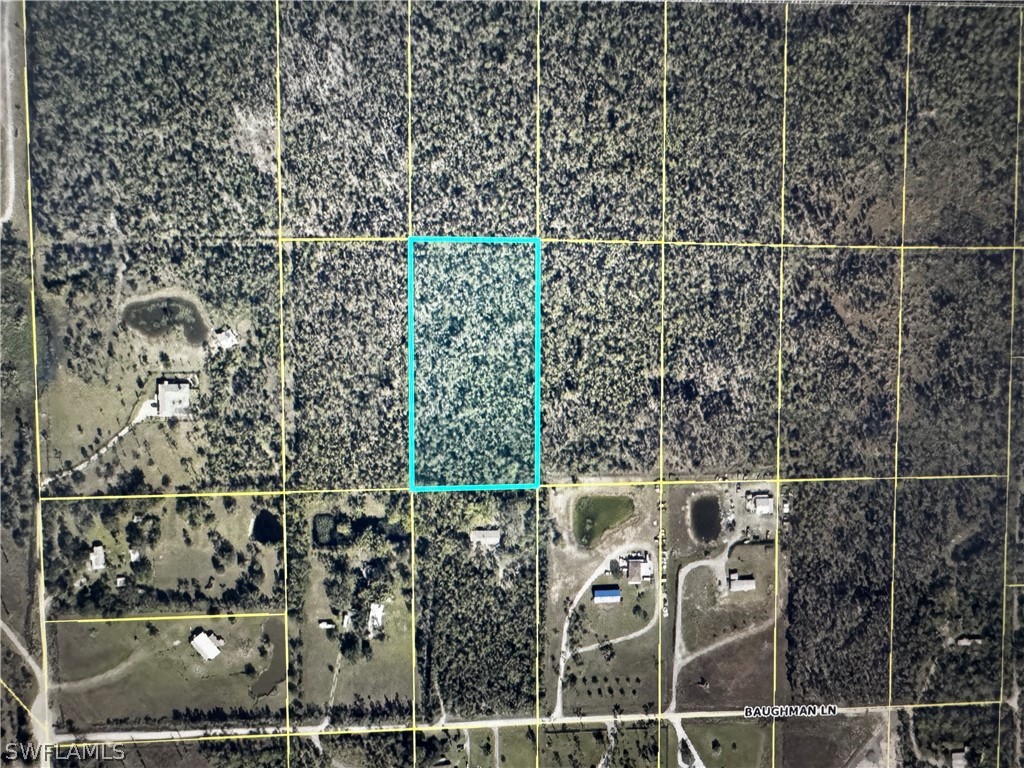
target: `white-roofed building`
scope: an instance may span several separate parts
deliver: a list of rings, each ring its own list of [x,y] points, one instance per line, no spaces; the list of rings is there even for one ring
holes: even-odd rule
[[[470,532],[470,539],[472,543],[492,548],[497,547],[500,543],[502,535],[500,529],[478,529]]]
[[[105,568],[105,550],[102,544],[95,544],[90,555],[90,570],[97,571],[101,570]]]
[[[214,633],[204,631],[200,628],[193,636],[190,641],[191,646],[207,661],[211,661],[221,654],[220,647],[224,645],[224,640],[220,638]]]
[[[162,418],[180,418],[188,416],[190,402],[191,382],[183,380],[160,379],[157,383],[157,415]]]
[[[370,607],[368,622],[368,631],[371,635],[382,631],[384,618],[384,605],[380,603],[372,603]]]

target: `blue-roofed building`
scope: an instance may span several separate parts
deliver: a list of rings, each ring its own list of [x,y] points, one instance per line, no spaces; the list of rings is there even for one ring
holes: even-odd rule
[[[615,585],[593,585],[592,590],[593,603],[598,604],[603,604],[620,603],[622,598],[620,586]]]

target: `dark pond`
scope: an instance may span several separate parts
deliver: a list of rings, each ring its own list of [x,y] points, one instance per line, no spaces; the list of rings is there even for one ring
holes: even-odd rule
[[[198,346],[205,341],[211,331],[203,319],[198,307],[190,301],[176,297],[161,297],[148,300],[138,301],[129,304],[123,309],[122,321],[128,327],[148,337],[162,336],[180,327],[189,345]]]
[[[254,520],[252,528],[251,538],[261,544],[275,544],[283,542],[283,528],[279,517],[267,509],[264,509],[259,511]]]
[[[251,689],[252,695],[257,699],[271,693],[276,686],[285,680],[285,651],[284,647],[285,637],[283,622],[277,618],[270,618],[262,625],[263,632],[268,636],[273,647],[270,665],[255,682]]]
[[[698,539],[703,542],[710,542],[716,540],[721,532],[721,512],[720,499],[718,495],[706,495],[692,500],[690,513],[693,530]]]

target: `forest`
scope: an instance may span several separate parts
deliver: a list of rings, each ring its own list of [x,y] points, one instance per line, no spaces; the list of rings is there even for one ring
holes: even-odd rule
[[[406,254],[404,245],[387,243],[329,244],[295,244],[286,257],[287,292],[285,298],[286,362],[290,384],[285,397],[289,406],[288,462],[290,487],[309,489],[376,487],[404,487],[408,481],[408,403],[406,333]]]
[[[416,498],[416,643],[420,680],[417,719],[428,723],[445,711],[452,720],[534,713],[536,692],[535,661],[537,650],[530,627],[536,627],[534,499],[533,493],[503,493],[479,494],[424,494]],[[501,544],[495,549],[469,543],[469,531],[475,527],[500,529]]]
[[[491,243],[481,244],[424,242],[412,245],[414,342],[415,451],[414,486],[494,485],[535,483],[535,372],[539,361],[535,359],[537,282],[534,243]]]
[[[932,482],[906,481],[899,487],[896,510],[897,538],[895,584],[895,623],[893,639],[893,697],[896,702],[983,701],[999,699],[1002,614],[1002,536],[1005,518],[1005,482],[1001,480],[949,480]]]
[[[653,247],[616,245],[548,244],[544,248],[542,321],[542,461],[545,479],[611,473],[657,477],[659,414],[659,250]]]
[[[893,486],[888,480],[879,482],[793,485],[786,488],[792,512],[780,539],[788,580],[785,610],[785,668],[793,703],[834,703],[846,706],[885,704],[888,700],[888,672]]]

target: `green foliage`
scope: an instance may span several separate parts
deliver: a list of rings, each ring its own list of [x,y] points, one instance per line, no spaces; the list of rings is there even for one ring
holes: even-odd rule
[[[785,267],[781,460],[787,477],[882,477],[892,472],[895,431],[895,415],[899,286],[899,258],[895,252],[874,251],[812,252],[787,252]]]
[[[282,35],[281,39],[282,157],[286,231],[301,236],[394,236],[406,233],[407,158],[406,47],[406,4],[399,2],[314,2],[281,2]]]
[[[673,3],[668,6],[669,41],[668,54],[667,198],[665,207],[668,240],[734,242],[777,242],[779,235],[783,90],[783,7],[773,4]]]
[[[853,705],[876,705],[888,702],[889,607],[890,603],[892,523],[892,483],[886,481],[867,483],[810,484],[790,487],[791,517],[781,540],[789,566],[786,612],[786,672],[794,702]]]
[[[595,547],[604,532],[613,528],[630,517],[633,512],[633,501],[631,497],[615,496],[586,496],[578,499],[574,508],[573,520],[575,540],[584,547]]]
[[[536,112],[535,9],[527,3],[502,1],[482,3],[418,2],[411,5],[412,63],[412,230],[423,235],[479,235],[502,236],[535,234],[535,118]]]
[[[545,246],[543,271],[542,458],[545,476],[614,472],[657,476],[660,374],[659,365],[659,280],[660,258],[658,248],[635,246],[549,244]]]
[[[778,291],[778,251],[765,249],[682,247],[667,248],[666,267],[664,417],[664,451],[667,474],[672,477],[687,476],[748,475],[774,471],[777,422]]]
[[[401,244],[297,244],[287,258],[288,291],[285,310],[286,356],[291,378],[292,429],[288,439],[292,488],[403,487],[408,481],[407,431],[406,298],[406,251]]]
[[[1005,483],[1000,480],[958,480],[930,482],[904,481],[897,496],[897,548],[895,556],[895,587],[892,682],[894,703],[998,700],[1001,651],[1002,584],[1001,539],[991,532],[1003,529],[1005,518]]]
[[[924,7],[912,13],[912,81],[908,117],[906,242],[971,246],[1011,244],[1013,233],[1017,98],[1019,15],[1009,8],[957,8]]]
[[[185,234],[209,237],[248,237],[271,234],[275,229],[274,7],[260,2],[107,4],[75,2],[34,5],[28,9],[28,59],[32,133],[32,201],[35,227],[54,240],[107,243],[125,238],[137,242],[169,239]]]
[[[657,239],[661,234],[662,104],[663,7],[653,3],[586,3],[544,4],[541,14],[542,77],[541,102],[541,200],[544,234],[553,238]]]
[[[532,494],[430,494],[417,501],[416,646],[421,680],[418,716],[430,721],[440,714],[440,694],[447,716],[463,718],[532,712],[535,702],[534,643],[524,641],[524,629],[535,622],[535,548]],[[496,550],[472,549],[468,540],[469,518],[479,514],[476,505],[483,504],[502,532],[502,543]]]
[[[846,5],[792,6],[788,26],[786,202],[786,237],[789,242],[898,244],[902,210],[903,152],[907,9]],[[918,76],[917,62],[913,63],[913,78]]]
[[[535,321],[535,253],[533,244],[416,243],[414,253],[415,417],[415,476],[416,486],[531,483],[535,478],[534,421]]]
[[[1005,426],[1008,389],[1011,254],[1001,252],[909,252],[904,263],[902,390],[899,453],[901,475],[987,474],[1006,471],[1006,448]]]

